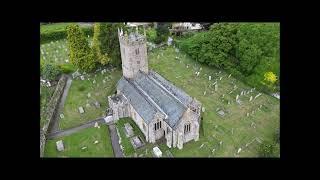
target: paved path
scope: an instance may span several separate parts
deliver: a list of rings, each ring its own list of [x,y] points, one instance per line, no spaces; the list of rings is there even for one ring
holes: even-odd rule
[[[56,131],[52,133],[48,134],[47,138],[50,139],[52,139],[68,135],[72,134],[79,131],[80,130],[90,127],[95,126],[93,125],[97,122],[100,123],[105,124],[105,122],[104,118],[98,118],[98,119],[91,121],[88,122],[77,127],[71,128],[66,130]]]
[[[60,99],[60,101],[57,108],[53,118],[48,129],[48,132],[51,133],[58,131],[59,129],[60,112],[64,111],[63,110],[64,105],[69,89],[71,85],[72,79],[68,74],[67,77],[68,78],[66,84],[64,88],[64,91]]]
[[[116,126],[114,124],[110,124],[109,127],[109,128],[111,139],[113,150],[115,157],[124,157],[122,151],[120,147],[118,134],[117,133]]]

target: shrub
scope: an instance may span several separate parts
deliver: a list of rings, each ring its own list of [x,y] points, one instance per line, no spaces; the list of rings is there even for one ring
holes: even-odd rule
[[[61,72],[59,68],[55,65],[47,63],[45,63],[43,68],[43,72],[42,75],[45,79],[52,80],[56,80],[58,76]]]
[[[275,144],[273,143],[264,141],[262,144],[260,144],[258,151],[258,156],[261,157],[273,157],[277,156],[275,154]]]
[[[57,66],[59,67],[59,68],[62,73],[68,74],[75,71],[75,69],[73,65],[71,64],[61,64]]]
[[[170,33],[168,28],[169,26],[169,24],[167,23],[161,23],[163,24],[159,24],[156,30],[156,36],[155,43],[159,44],[167,40],[168,37]]]
[[[147,39],[149,42],[153,42],[153,44],[156,40],[157,34],[156,35],[156,30],[153,28],[148,28],[147,30],[146,28],[146,33]]]
[[[68,36],[67,36],[69,51],[69,58],[72,64],[79,68],[82,72],[83,71],[89,72],[94,70],[96,66],[96,60],[93,53],[92,49],[90,48],[87,40],[83,32],[80,28],[79,25],[72,24],[72,25],[67,26],[67,32]]]

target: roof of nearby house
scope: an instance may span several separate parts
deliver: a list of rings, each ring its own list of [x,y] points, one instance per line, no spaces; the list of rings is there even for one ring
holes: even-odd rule
[[[175,129],[179,123],[181,118],[183,114],[186,110],[188,105],[192,100],[192,98],[180,89],[176,87],[158,74],[150,70],[149,74],[145,74],[140,71],[134,79],[127,79],[123,77],[119,80],[118,84],[118,88],[122,93],[126,97],[137,112],[143,119],[147,123],[152,121],[156,112],[160,112],[162,114],[166,117],[164,121],[168,123],[171,128]]]

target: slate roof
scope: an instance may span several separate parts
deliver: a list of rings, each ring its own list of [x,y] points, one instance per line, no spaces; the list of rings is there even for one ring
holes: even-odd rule
[[[148,75],[141,72],[139,72],[135,78],[130,80],[123,77],[119,80],[118,84],[118,88],[124,96],[128,98],[131,104],[143,119],[148,123],[153,120],[153,118],[156,112],[159,112],[165,115],[167,117],[163,120],[168,123],[171,128],[175,129],[180,121],[179,121],[183,114],[187,108],[187,104],[192,101],[192,98],[182,91],[154,72],[150,71]]]

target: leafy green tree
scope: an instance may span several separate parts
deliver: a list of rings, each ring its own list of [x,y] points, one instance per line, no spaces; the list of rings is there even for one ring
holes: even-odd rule
[[[169,28],[170,24],[168,23],[159,23],[157,28],[156,29],[156,36],[155,43],[159,44],[160,43],[166,41],[168,37],[170,34]]]
[[[276,156],[275,151],[275,144],[270,142],[265,142],[265,141],[261,143],[258,150],[258,156],[261,157],[274,157]]]
[[[89,72],[95,69],[96,65],[96,60],[94,56],[94,54],[92,50],[89,46],[88,42],[84,34],[80,28],[78,24],[73,24],[68,26],[67,27],[67,36],[69,51],[69,58],[72,64],[73,64],[80,69],[80,70]]]
[[[106,27],[105,23],[96,23],[94,24],[94,28],[93,43],[92,48],[94,55],[94,57],[98,60],[100,64],[105,65],[110,61],[110,57],[108,57],[108,56],[105,43],[107,40]]]

